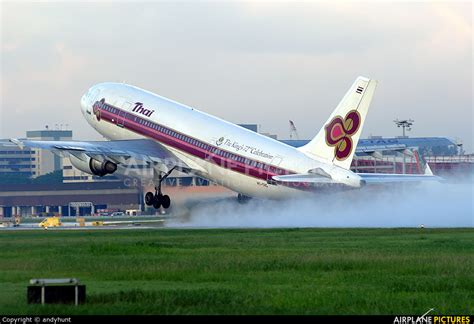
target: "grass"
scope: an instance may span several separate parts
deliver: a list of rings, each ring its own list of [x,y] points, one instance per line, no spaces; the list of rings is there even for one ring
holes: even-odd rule
[[[438,314],[474,314],[474,229],[220,229],[190,230],[161,229],[156,230],[28,231],[0,231],[0,314],[288,314],[421,314],[433,307]],[[26,300],[26,288],[31,278],[56,278],[77,276],[87,287],[87,303],[78,307],[61,305],[27,305]]]

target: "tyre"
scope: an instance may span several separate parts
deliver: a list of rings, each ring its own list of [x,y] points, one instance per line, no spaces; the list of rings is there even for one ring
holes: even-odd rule
[[[164,195],[162,198],[161,202],[163,207],[164,208],[166,209],[170,207],[171,201],[169,196],[168,195]]]
[[[149,206],[153,205],[154,201],[154,194],[151,192],[147,192],[145,196],[145,204]]]
[[[241,204],[246,204],[251,198],[252,197],[246,196],[244,195],[239,193],[237,197],[237,201]]]
[[[159,199],[155,199],[154,203],[153,201],[153,206],[155,209],[159,209],[161,206],[161,200]]]

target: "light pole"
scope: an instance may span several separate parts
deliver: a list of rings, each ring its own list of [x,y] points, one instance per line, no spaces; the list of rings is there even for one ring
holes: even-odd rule
[[[412,126],[414,122],[415,121],[411,119],[405,120],[400,120],[397,118],[394,122],[399,128],[402,127],[403,131],[403,138],[407,137],[406,136],[406,130],[409,131],[411,131],[411,126]],[[403,174],[407,173],[406,172],[406,157],[405,153],[402,153],[403,157]]]
[[[403,137],[406,137],[406,130],[409,131],[411,131],[411,128],[414,122],[415,121],[411,119],[405,120],[400,120],[397,118],[394,122],[399,128],[402,127],[403,131]]]

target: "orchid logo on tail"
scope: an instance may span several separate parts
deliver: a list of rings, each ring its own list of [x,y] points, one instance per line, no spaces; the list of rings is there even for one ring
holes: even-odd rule
[[[359,113],[355,110],[350,110],[343,119],[341,116],[336,116],[332,119],[330,123],[325,126],[326,136],[326,142],[328,146],[335,147],[335,151],[334,153],[337,160],[342,161],[348,158],[351,154],[353,147],[352,137],[358,130],[360,126],[361,122],[361,118]]]

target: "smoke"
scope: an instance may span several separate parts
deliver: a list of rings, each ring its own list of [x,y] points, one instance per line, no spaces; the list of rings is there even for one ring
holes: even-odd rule
[[[234,199],[210,200],[192,204],[186,207],[185,212],[181,209],[182,216],[168,222],[168,226],[175,227],[207,227],[211,228],[228,227],[236,227],[240,228],[251,227],[263,228],[282,227],[418,227],[422,225],[426,227],[473,227],[474,223],[474,189],[471,177],[467,183],[428,183],[406,186],[391,186],[371,188],[326,194],[316,194],[310,198],[281,201],[270,201],[253,199],[245,204],[240,204]]]

